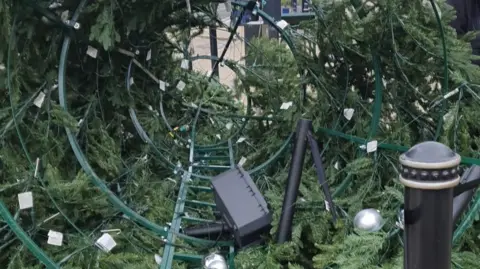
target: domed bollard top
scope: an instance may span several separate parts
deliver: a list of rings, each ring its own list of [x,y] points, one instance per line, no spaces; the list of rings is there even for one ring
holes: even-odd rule
[[[455,187],[460,182],[459,171],[459,165],[462,158],[448,147],[438,142],[428,141],[416,145],[400,156],[401,171],[400,172],[400,182],[407,187],[418,189],[433,190],[437,190]]]
[[[453,228],[453,189],[460,182],[459,169],[461,157],[446,146],[437,142],[424,142],[414,146],[399,157],[401,169],[399,178],[404,187],[404,205],[403,222],[405,239],[404,246],[404,269],[451,269],[452,232]]]

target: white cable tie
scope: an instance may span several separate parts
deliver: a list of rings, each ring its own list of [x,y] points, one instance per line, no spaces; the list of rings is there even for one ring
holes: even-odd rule
[[[108,229],[104,230],[101,230],[102,233],[109,233],[113,232],[111,233],[115,232],[117,235],[121,233],[121,229]]]
[[[246,140],[246,138],[244,137],[240,137],[236,142],[236,143],[240,143]]]
[[[49,217],[42,221],[42,225],[43,224],[55,218],[61,214],[59,212]]]
[[[36,164],[34,174],[34,178],[38,178],[38,174],[40,165],[40,158],[37,158],[36,160]]]
[[[457,86],[457,88],[449,92],[443,96],[443,99],[447,99],[451,97],[459,92],[459,88]]]

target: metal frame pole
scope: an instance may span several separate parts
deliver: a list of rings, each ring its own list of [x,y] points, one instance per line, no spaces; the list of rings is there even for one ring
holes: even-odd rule
[[[277,238],[277,243],[283,243],[291,240],[293,216],[295,211],[295,205],[302,174],[303,167],[307,145],[307,135],[312,126],[312,122],[310,120],[300,119],[297,124],[295,136],[295,143],[292,155],[291,163],[287,181],[281,215],[279,222]]]
[[[213,75],[219,77],[219,72],[218,68],[214,69],[215,68],[215,64],[218,59],[218,55],[217,36],[217,32],[215,27],[209,27],[210,50],[210,53],[212,57],[211,63]],[[218,6],[218,4],[212,4],[212,5],[215,10],[215,12],[217,12]]]
[[[460,156],[443,144],[435,142],[425,142],[416,145],[400,156],[400,181],[405,187],[405,203],[404,207],[405,221],[405,232],[404,269],[451,269],[452,234],[453,226],[453,191],[460,181],[459,172]]]

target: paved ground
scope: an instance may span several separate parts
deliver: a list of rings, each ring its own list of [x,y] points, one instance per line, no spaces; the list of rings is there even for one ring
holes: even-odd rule
[[[221,4],[218,6],[217,13],[221,19],[223,19],[228,18],[228,20],[230,16],[230,12],[228,11],[227,10],[225,4]]]
[[[204,33],[193,40],[191,44],[191,48],[194,52],[193,55],[211,55],[210,48],[209,32],[208,28]],[[245,54],[245,46],[243,40],[236,38],[230,45],[225,55],[224,59],[242,63],[241,61]],[[235,73],[225,66],[220,66],[219,70],[220,82],[230,87],[233,87],[235,77]],[[226,28],[219,28],[217,31],[217,46],[218,50],[217,55],[220,56],[224,49],[228,38],[230,34]],[[193,62],[193,68],[198,71],[205,73],[211,72],[211,61],[207,60],[198,60]],[[217,11],[221,19],[227,24],[229,24],[230,12],[227,11],[224,4],[220,4]],[[243,27],[239,27],[237,34],[241,37],[245,36],[244,35]]]

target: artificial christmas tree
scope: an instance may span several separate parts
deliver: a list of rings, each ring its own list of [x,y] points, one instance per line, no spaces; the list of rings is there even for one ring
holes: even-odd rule
[[[470,33],[459,40],[448,24],[454,16],[453,10],[443,2],[405,1],[319,1],[310,6],[316,17],[295,27],[273,22],[284,41],[260,39],[249,41],[244,63],[226,59],[221,63],[235,71],[235,87],[229,90],[216,79],[190,69],[192,61],[210,58],[193,54],[189,43],[211,25],[226,29],[208,3],[200,1],[66,1],[60,2],[23,0],[0,2],[1,33],[0,79],[3,96],[0,122],[2,129],[0,199],[5,206],[0,207],[0,265],[6,268],[43,268],[39,261],[53,268],[153,268],[164,265],[172,256],[190,258],[202,257],[216,251],[228,252],[228,261],[233,262],[228,240],[211,238],[215,245],[182,237],[179,225],[175,243],[171,239],[182,184],[199,183],[187,193],[193,200],[183,203],[183,220],[215,219],[214,205],[209,204],[208,179],[221,172],[212,169],[239,162],[252,176],[273,212],[273,228],[266,244],[241,251],[235,257],[235,268],[401,268],[402,230],[394,225],[403,200],[402,185],[397,181],[398,154],[418,142],[437,139],[462,155],[464,166],[478,164],[478,93],[479,68],[471,64]],[[327,179],[335,204],[334,208],[325,207],[324,195],[316,180],[315,167],[305,166],[299,189],[291,241],[281,245],[275,243],[274,236],[280,216],[288,170],[290,146],[296,121],[301,118],[312,119],[314,136],[321,141]],[[479,223],[474,221],[480,203],[476,197],[455,231],[453,255],[455,264],[464,268],[477,268]],[[368,233],[355,231],[352,222],[356,212],[364,208],[377,208],[386,221],[380,232]],[[335,210],[340,217],[334,226],[329,210]],[[248,97],[245,104],[233,100],[243,95]],[[187,268],[187,263],[175,263],[171,268]],[[222,141],[230,146],[220,151]]]

